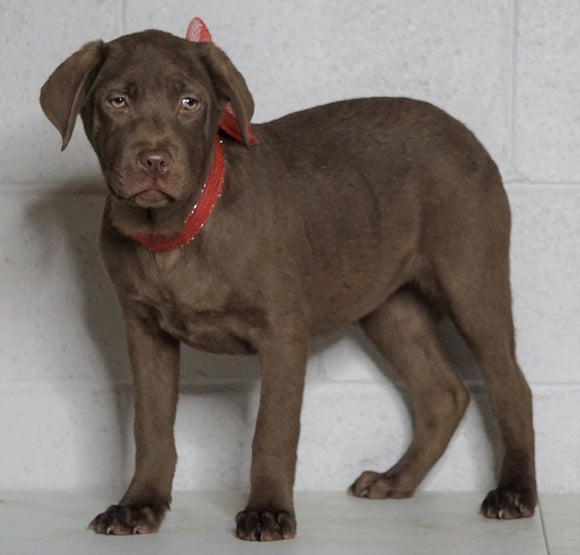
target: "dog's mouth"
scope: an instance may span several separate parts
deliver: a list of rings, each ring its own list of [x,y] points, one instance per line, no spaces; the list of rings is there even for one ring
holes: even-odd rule
[[[143,188],[136,192],[130,191],[125,192],[122,187],[109,185],[109,190],[110,194],[120,201],[124,202],[143,209],[149,209],[162,208],[174,203],[177,199],[170,194],[156,187]]]
[[[130,203],[141,208],[159,208],[164,207],[170,204],[174,201],[173,197],[167,193],[158,189],[150,188],[139,192],[128,197],[126,200]]]

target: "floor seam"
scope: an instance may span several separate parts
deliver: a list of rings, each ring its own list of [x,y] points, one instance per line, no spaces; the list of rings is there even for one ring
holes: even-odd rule
[[[551,555],[548,538],[545,521],[541,503],[539,498],[538,500],[538,509],[540,520],[543,538],[544,538],[544,543],[547,555]]]

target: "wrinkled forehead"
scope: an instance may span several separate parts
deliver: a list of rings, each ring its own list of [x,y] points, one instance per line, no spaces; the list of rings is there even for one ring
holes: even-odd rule
[[[106,56],[95,81],[95,90],[106,88],[122,90],[137,89],[141,91],[148,90],[170,89],[185,90],[193,86],[210,88],[211,84],[209,75],[204,65],[197,44],[160,31],[145,31],[137,34],[126,35],[107,44]]]

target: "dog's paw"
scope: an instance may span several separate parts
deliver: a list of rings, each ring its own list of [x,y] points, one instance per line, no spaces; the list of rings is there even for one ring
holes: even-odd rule
[[[256,511],[248,509],[239,513],[236,518],[236,536],[240,539],[248,541],[274,541],[294,538],[296,534],[296,520],[294,515],[287,511]]]
[[[533,516],[537,500],[535,490],[528,488],[505,487],[499,486],[498,488],[489,492],[481,505],[481,512],[486,518],[507,519],[512,519]]]
[[[403,481],[399,475],[386,473],[381,473],[370,471],[366,471],[350,486],[348,493],[353,496],[371,499],[398,498],[406,498],[412,496],[414,492],[414,488],[405,487]]]
[[[89,528],[93,529],[96,533],[110,535],[120,535],[147,534],[157,532],[165,514],[166,506],[150,504],[148,505],[136,505],[124,506],[112,505],[104,512],[100,514],[90,523]]]

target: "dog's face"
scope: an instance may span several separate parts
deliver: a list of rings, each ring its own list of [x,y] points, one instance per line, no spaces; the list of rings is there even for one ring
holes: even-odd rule
[[[141,207],[157,207],[183,200],[188,196],[191,184],[198,183],[210,140],[217,130],[220,105],[223,109],[223,101],[219,102],[204,64],[195,45],[166,35],[153,35],[151,42],[136,41],[134,36],[123,37],[109,44],[102,65],[97,74],[87,100],[81,112],[87,134],[98,156],[109,188],[115,196]]]
[[[253,101],[242,77],[222,51],[210,43],[193,43],[159,31],[146,31],[125,36],[106,44],[100,41],[89,43],[59,66],[44,86],[41,95],[41,104],[46,114],[63,135],[63,149],[70,139],[77,114],[81,113],[86,133],[99,159],[110,192],[118,201],[142,208],[158,208],[186,201],[198,193],[207,172],[208,155],[227,101],[231,101],[241,129],[246,129],[253,113]]]

